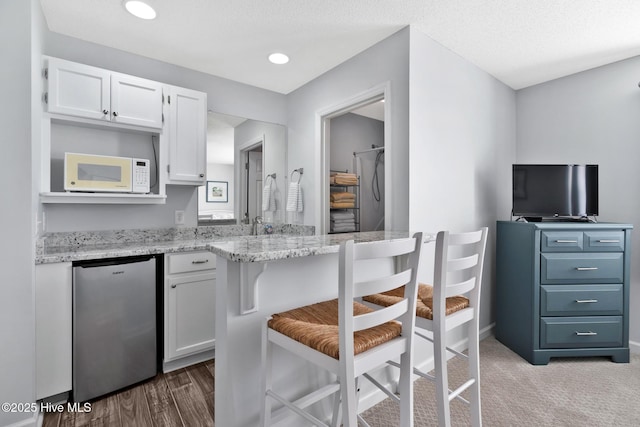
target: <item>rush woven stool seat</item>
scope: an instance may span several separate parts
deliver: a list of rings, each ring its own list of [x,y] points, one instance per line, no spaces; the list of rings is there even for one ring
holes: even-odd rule
[[[410,238],[356,244],[352,240],[340,244],[338,272],[338,298],[309,305],[274,314],[264,321],[262,341],[262,385],[264,393],[262,400],[261,423],[264,427],[295,413],[315,425],[328,425],[354,427],[360,422],[367,425],[358,414],[357,381],[360,376],[372,379],[374,385],[379,386],[367,373],[393,359],[400,359],[399,397],[394,395],[400,403],[401,427],[413,427],[413,339],[415,332],[417,285],[417,270],[422,242],[422,233],[416,233]],[[274,344],[334,374],[337,380],[292,401],[284,397],[287,390],[275,391],[272,382],[272,348]],[[403,286],[404,292],[395,304],[375,311],[357,301],[363,295],[391,290]],[[331,420],[322,420],[307,410],[311,405],[333,395],[333,415]],[[358,268],[361,263],[379,259],[396,260],[387,264],[392,268],[368,269]],[[274,400],[281,406],[276,412],[271,411]]]
[[[449,402],[455,398],[470,404],[472,426],[481,426],[480,382],[479,363],[479,305],[484,256],[488,229],[484,227],[479,231],[455,234],[444,231],[437,233],[434,272],[434,286],[419,284],[416,308],[416,335],[434,344],[434,376],[414,368],[414,373],[422,377],[435,381],[439,426],[451,426]],[[447,371],[447,352],[465,359],[468,364],[468,380],[453,391],[449,389]],[[447,332],[466,324],[466,335],[468,339],[468,355],[446,346],[446,336]],[[404,292],[403,288],[390,291],[366,296],[362,299],[369,303],[385,307],[395,303]],[[471,392],[470,399],[465,399],[459,394],[468,388]],[[432,337],[427,336],[427,332],[431,333]],[[398,363],[388,362],[394,366]]]

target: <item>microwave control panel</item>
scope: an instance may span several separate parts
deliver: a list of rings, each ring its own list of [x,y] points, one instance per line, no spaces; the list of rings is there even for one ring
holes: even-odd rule
[[[132,193],[150,193],[150,161],[147,159],[140,159],[132,158]]]

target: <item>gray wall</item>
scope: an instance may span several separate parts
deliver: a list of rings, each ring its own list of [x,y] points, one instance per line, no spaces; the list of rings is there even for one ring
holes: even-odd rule
[[[640,198],[638,192],[640,185],[640,169],[638,165],[640,157],[640,91],[638,87],[640,63],[639,56],[517,91],[517,129],[516,158],[518,163],[591,163],[599,165],[599,214],[598,221],[640,224]],[[634,230],[632,250],[630,313],[630,340],[640,347],[640,293],[638,286],[640,279],[640,239]]]
[[[304,211],[301,222],[307,225],[315,225],[319,230],[320,224],[318,200],[313,196],[319,194],[321,187],[319,166],[320,146],[316,126],[318,113],[348,100],[380,84],[389,83],[391,95],[385,102],[390,103],[391,117],[385,117],[385,124],[391,126],[391,141],[387,141],[387,147],[393,150],[393,158],[389,158],[387,149],[387,161],[391,163],[392,177],[385,177],[393,180],[394,190],[393,194],[386,194],[393,206],[392,224],[387,224],[388,230],[403,230],[408,228],[409,184],[408,162],[409,152],[409,134],[408,130],[409,110],[409,28],[407,27],[336,67],[288,95],[288,162],[289,170],[304,167],[304,174],[301,181],[304,200]]]
[[[371,149],[372,144],[378,146],[384,146],[384,122],[355,114],[350,113],[331,119],[331,142],[330,147],[331,169],[355,171],[353,163],[353,152]],[[372,180],[375,167],[375,162],[378,151],[360,154],[359,156],[362,167],[360,179],[360,231],[370,231],[378,229],[384,229],[384,155],[378,167],[378,183],[381,197],[379,203],[374,199],[372,187]],[[376,228],[379,223],[380,227]]]
[[[424,34],[412,28],[411,33],[410,104],[410,151],[409,155],[410,183],[409,195],[410,229],[435,232],[439,230],[466,231],[489,225],[490,232],[485,260],[485,273],[483,279],[480,328],[488,326],[492,320],[495,227],[496,219],[509,219],[511,186],[510,167],[515,158],[515,92],[479,68],[435,42]],[[423,280],[432,280],[433,244],[424,247],[420,274]]]
[[[45,30],[44,54],[183,87],[207,93],[208,109],[220,113],[277,123],[286,123],[286,99],[284,95],[198,72],[166,63],[50,32]],[[80,205],[64,204],[48,205],[44,207],[46,231],[59,231],[169,227],[174,226],[174,210],[185,210],[185,226],[197,226],[198,199],[196,186],[167,186],[167,203],[163,205]]]
[[[2,227],[2,242],[0,246],[0,269],[3,273],[0,303],[0,337],[2,344],[0,355],[0,402],[27,403],[35,401],[35,322],[34,299],[34,254],[33,237],[35,230],[35,204],[34,187],[31,174],[26,173],[39,158],[32,151],[32,144],[40,140],[38,128],[41,90],[37,76],[41,41],[42,18],[37,0],[3,0],[0,4],[0,34],[2,59],[0,65],[0,114],[2,129],[0,143],[2,150],[0,173],[0,191],[3,201],[3,207],[0,211],[0,223]],[[14,424],[35,425],[34,414],[29,412],[15,413],[0,411],[0,426]],[[32,67],[34,56],[38,62]]]

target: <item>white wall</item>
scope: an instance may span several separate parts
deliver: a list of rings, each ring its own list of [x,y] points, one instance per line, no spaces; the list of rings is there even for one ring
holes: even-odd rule
[[[638,165],[640,157],[640,91],[638,87],[640,63],[640,57],[636,57],[517,91],[517,131],[516,158],[518,163],[590,163],[599,165],[599,214],[598,221],[640,224],[640,169]],[[634,229],[631,255],[630,340],[640,346],[640,291],[638,287],[640,280],[640,239]]]
[[[277,123],[286,123],[286,99],[284,95],[198,72],[170,64],[50,32],[45,30],[44,54],[86,64],[150,79],[207,93],[208,109],[220,113]],[[185,226],[197,226],[198,199],[196,186],[167,186],[167,201],[165,205],[48,205],[44,207],[46,227],[45,231],[55,231],[117,229],[168,227],[174,226],[174,210],[185,210]]]
[[[393,175],[386,179],[392,179],[394,190],[392,194],[386,193],[393,207],[392,223],[387,225],[388,230],[404,230],[408,228],[409,185],[408,158],[409,135],[408,131],[409,107],[408,81],[409,75],[409,29],[405,28],[329,71],[288,95],[288,131],[289,147],[288,162],[289,170],[304,167],[304,174],[301,181],[304,199],[304,212],[302,224],[313,225],[320,229],[319,207],[315,195],[319,194],[321,187],[319,166],[320,148],[316,127],[317,113],[342,103],[372,88],[390,82],[390,95],[386,102],[390,105],[391,117],[385,117],[385,124],[391,127],[391,140],[387,142],[386,160],[392,164]],[[390,149],[394,154],[389,157]]]
[[[40,116],[31,112],[40,107],[40,94],[39,79],[33,79],[33,74],[39,72],[39,66],[32,67],[34,56],[38,58],[41,44],[42,17],[39,11],[39,2],[35,0],[3,0],[0,4],[0,32],[2,59],[0,63],[0,116],[2,125],[1,142],[0,192],[3,200],[3,207],[0,211],[0,223],[2,227],[2,242],[0,246],[0,268],[3,273],[0,303],[0,337],[2,344],[0,355],[0,402],[27,403],[35,401],[35,325],[34,302],[34,253],[33,238],[35,227],[35,209],[33,193],[33,183],[30,171],[32,163],[37,160],[32,151],[32,143],[40,138],[36,124]],[[15,413],[0,411],[0,425],[35,425],[34,413]]]
[[[487,248],[481,300],[481,328],[490,325],[491,317],[494,284],[495,225],[497,219],[509,219],[511,190],[511,165],[515,158],[515,92],[469,62],[435,42],[424,34],[412,28],[411,33],[409,170],[410,230],[436,232],[440,230],[468,231],[489,225],[490,231]],[[425,247],[420,275],[423,281],[432,281],[433,244]]]

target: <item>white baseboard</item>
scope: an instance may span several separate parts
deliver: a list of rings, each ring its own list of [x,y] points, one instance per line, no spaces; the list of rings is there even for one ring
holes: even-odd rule
[[[166,373],[173,371],[215,358],[215,349],[206,351],[167,362],[163,362],[162,371]]]
[[[633,353],[639,354],[640,352],[640,343],[638,342],[630,341],[629,344],[630,352]]]

